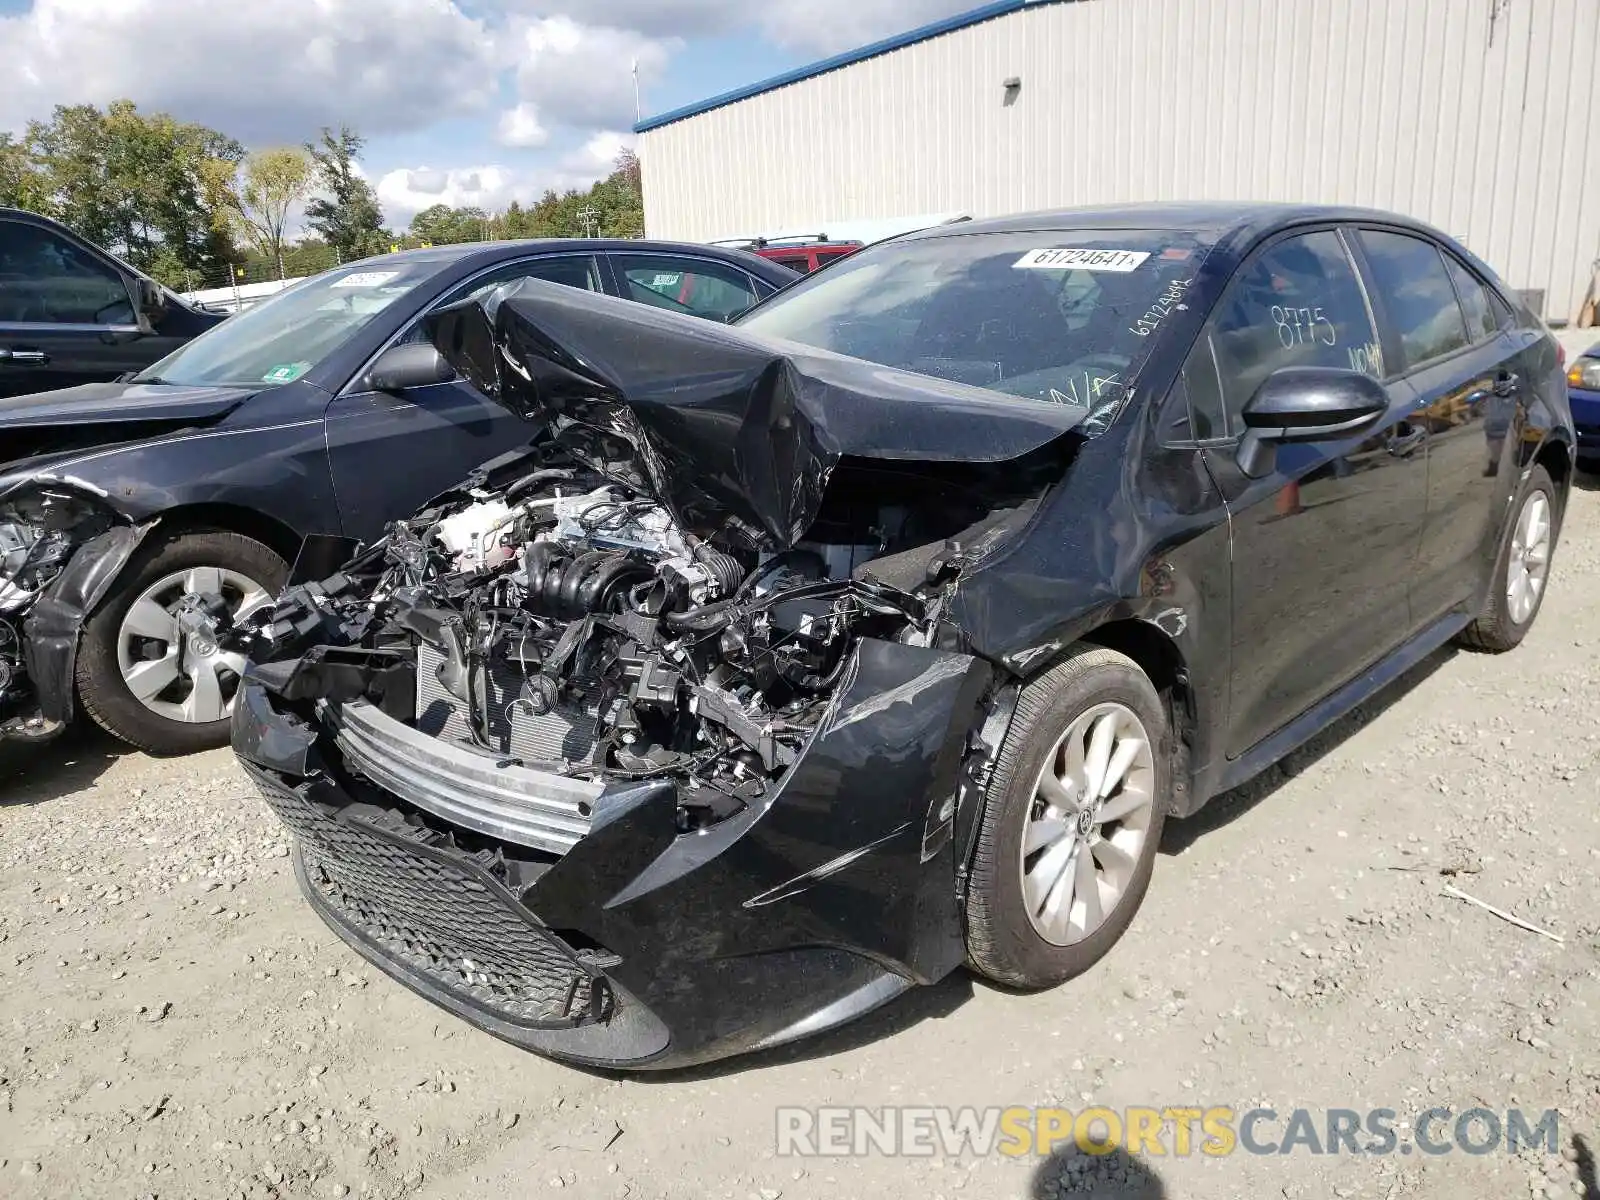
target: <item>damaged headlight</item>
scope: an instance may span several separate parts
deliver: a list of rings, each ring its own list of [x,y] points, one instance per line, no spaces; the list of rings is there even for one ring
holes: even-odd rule
[[[13,611],[27,603],[62,571],[75,548],[112,525],[112,515],[96,503],[74,493],[51,488],[30,488],[0,500],[0,612]]]

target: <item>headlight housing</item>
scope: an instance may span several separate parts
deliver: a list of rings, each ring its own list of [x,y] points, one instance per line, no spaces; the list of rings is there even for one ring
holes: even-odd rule
[[[1571,387],[1600,392],[1600,357],[1580,356],[1573,363],[1567,374],[1568,383]]]
[[[110,527],[114,519],[104,507],[69,490],[31,486],[0,500],[0,612],[10,611],[30,599],[58,575],[77,546]]]

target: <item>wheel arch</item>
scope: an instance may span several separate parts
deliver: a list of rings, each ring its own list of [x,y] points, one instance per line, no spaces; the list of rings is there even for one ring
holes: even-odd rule
[[[1564,515],[1574,469],[1574,449],[1565,439],[1552,436],[1543,440],[1535,451],[1530,464],[1544,467],[1556,488],[1557,494],[1558,515]]]
[[[215,531],[237,533],[264,544],[292,567],[304,539],[302,535],[280,520],[261,511],[246,506],[220,502],[200,502],[176,506],[163,512],[160,519],[160,535],[168,538],[189,533]]]
[[[1114,650],[1128,657],[1145,673],[1167,706],[1171,739],[1169,749],[1173,793],[1168,815],[1183,816],[1195,809],[1191,754],[1198,725],[1197,712],[1186,659],[1177,641],[1155,622],[1139,618],[1122,618],[1099,625],[1084,633],[1077,641]]]

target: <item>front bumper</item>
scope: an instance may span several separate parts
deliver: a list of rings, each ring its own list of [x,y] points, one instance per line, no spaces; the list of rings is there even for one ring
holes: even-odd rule
[[[1577,453],[1578,459],[1590,462],[1600,461],[1600,393],[1576,388],[1569,388],[1569,396],[1576,434]]]
[[[512,767],[473,777],[446,763],[425,764],[391,719],[354,704],[314,719],[247,679],[235,711],[235,747],[268,802],[295,835],[297,873],[312,907],[354,948],[397,980],[490,1033],[552,1057],[599,1067],[673,1068],[783,1043],[849,1021],[912,986],[941,978],[964,960],[956,871],[957,830],[975,814],[978,792],[965,746],[980,716],[990,671],[970,657],[888,643],[864,642],[828,716],[788,775],[757,804],[706,831],[678,833],[676,787],[669,781],[588,785],[566,779],[549,795],[535,772]]]

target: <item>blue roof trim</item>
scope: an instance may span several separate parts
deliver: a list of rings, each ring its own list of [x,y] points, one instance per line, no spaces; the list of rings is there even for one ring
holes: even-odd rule
[[[1032,5],[1055,2],[1055,0],[995,0],[988,4],[805,66],[639,122],[634,127],[634,132],[641,133],[654,129],[829,72],[929,39],[1019,11]]]

